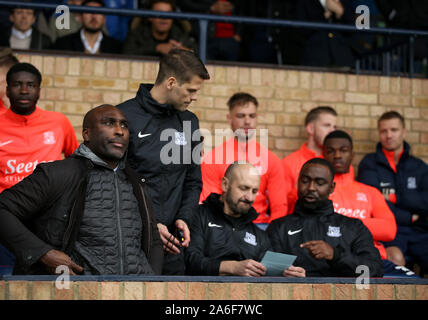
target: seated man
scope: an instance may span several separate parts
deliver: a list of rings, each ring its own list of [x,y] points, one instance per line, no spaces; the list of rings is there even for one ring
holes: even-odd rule
[[[359,164],[358,175],[358,180],[374,187],[381,191],[395,216],[397,224],[397,234],[393,241],[385,243],[388,259],[398,265],[403,266],[410,261],[420,264],[422,273],[428,273],[428,166],[424,161],[411,155],[409,144],[405,141],[406,133],[404,117],[396,111],[389,111],[380,116],[378,123],[379,141],[377,145],[376,152],[366,155]]]
[[[149,204],[149,197],[145,187],[138,175],[126,165],[124,156],[129,143],[129,132],[126,118],[120,110],[110,105],[102,105],[91,110],[84,116],[82,133],[84,141],[71,157],[67,159],[38,165],[34,173],[16,185],[0,194],[0,242],[16,255],[14,274],[55,274],[57,266],[64,265],[68,267],[71,275],[79,274],[90,275],[119,275],[160,274],[163,260],[163,249],[152,208]]]
[[[257,277],[265,275],[267,269],[259,262],[270,247],[268,235],[251,222],[257,217],[257,213],[252,206],[259,187],[260,177],[256,168],[248,163],[242,164],[235,162],[229,166],[222,180],[222,195],[212,193],[208,198],[199,208],[199,214],[194,216],[190,228],[192,236],[192,240],[185,252],[186,268],[188,274],[195,275],[228,275],[251,276]],[[305,269],[292,266],[283,272],[283,276],[305,277]]]
[[[120,53],[121,49],[121,42],[104,34],[102,30],[103,30],[106,20],[105,16],[101,14],[91,13],[82,13],[81,16],[82,24],[82,28],[77,32],[57,39],[54,45],[54,49],[58,50],[62,50],[84,52],[89,54],[112,53]],[[84,0],[81,6],[100,7],[105,7],[103,0]]]
[[[196,52],[197,48],[197,45],[194,39],[188,35],[179,22],[176,22],[172,19],[152,18],[148,18],[148,23],[142,22],[133,30],[129,32],[124,44],[122,52],[125,54],[155,56],[160,56],[168,54],[171,49],[175,48],[186,49],[190,49]],[[155,11],[172,12],[176,11],[175,3],[174,0],[153,0],[149,2],[148,8]]]
[[[327,135],[324,141],[323,157],[332,164],[335,170],[335,188],[329,199],[333,201],[333,206],[336,212],[348,217],[360,219],[372,234],[374,241],[374,245],[379,251],[384,267],[384,274],[390,276],[414,276],[413,272],[403,267],[396,265],[387,259],[387,254],[384,246],[380,241],[392,241],[396,234],[397,228],[394,215],[388,206],[380,191],[373,187],[355,181],[354,175],[350,168],[352,166],[353,154],[353,147],[352,138],[345,132],[340,130],[336,130]]]
[[[261,229],[265,230],[271,221],[287,214],[287,204],[285,195],[287,191],[285,184],[283,170],[280,158],[257,141],[255,133],[257,125],[257,116],[258,100],[253,96],[244,92],[240,92],[234,94],[228,101],[229,113],[227,118],[233,132],[234,136],[223,143],[214,148],[204,156],[201,166],[203,186],[200,198],[200,202],[204,200],[212,193],[221,193],[221,182],[228,166],[235,161],[246,161],[255,166],[259,171],[261,178],[258,194],[254,202],[254,207],[259,215],[254,221]]]
[[[373,245],[373,239],[369,231],[360,220],[349,218],[334,212],[333,204],[329,197],[334,189],[334,169],[329,162],[321,158],[313,158],[305,163],[300,172],[298,180],[298,197],[293,214],[273,221],[267,229],[271,242],[274,251],[292,254],[298,256],[294,264],[304,268],[308,276],[323,277],[357,277],[356,270],[359,265],[366,265],[369,269],[370,277],[380,277],[384,274],[379,252]]]
[[[8,30],[2,31],[0,38],[0,47],[9,47],[15,49],[35,49],[39,50],[43,49],[47,49],[51,47],[51,42],[48,36],[41,33],[34,25],[36,18],[34,9],[14,8],[11,11],[9,19],[12,23],[12,27]]]

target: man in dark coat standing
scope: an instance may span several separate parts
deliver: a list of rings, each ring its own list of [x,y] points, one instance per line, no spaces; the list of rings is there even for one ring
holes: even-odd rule
[[[136,97],[118,105],[119,109],[123,111],[129,121],[130,133],[130,145],[128,155],[128,161],[133,168],[145,177],[148,188],[153,200],[159,230],[166,254],[163,274],[184,274],[184,257],[180,249],[189,245],[190,241],[190,235],[188,224],[191,217],[197,211],[199,198],[202,188],[202,182],[200,165],[201,161],[200,157],[202,147],[199,129],[199,120],[195,114],[187,110],[191,103],[197,99],[204,80],[209,79],[209,75],[202,61],[191,51],[180,49],[174,49],[160,59],[159,71],[155,84],[141,84]],[[177,240],[180,232],[184,233],[180,237],[183,241]]]

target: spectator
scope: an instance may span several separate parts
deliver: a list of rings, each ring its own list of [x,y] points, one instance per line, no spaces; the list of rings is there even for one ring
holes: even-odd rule
[[[373,239],[369,231],[359,219],[354,219],[335,213],[332,201],[328,199],[334,188],[334,170],[331,164],[324,159],[314,158],[305,163],[300,172],[298,182],[298,200],[292,214],[274,221],[270,224],[267,230],[274,251],[292,254],[297,256],[295,265],[304,268],[308,276],[325,277],[357,277],[357,267],[361,265],[367,266],[371,277],[379,277],[383,275],[383,270],[379,252],[373,245]]]
[[[48,36],[41,33],[37,28],[33,26],[36,20],[34,9],[14,8],[11,11],[9,19],[13,25],[0,35],[0,46],[13,48],[14,49],[25,49],[23,50],[34,49],[40,50],[50,48],[52,44]]]
[[[336,122],[337,114],[335,110],[329,106],[319,106],[309,111],[306,116],[305,121],[305,127],[308,138],[306,143],[301,146],[300,149],[283,158],[282,162],[284,170],[287,193],[288,213],[292,212],[294,205],[297,200],[297,182],[299,173],[302,166],[305,162],[315,157],[322,157],[322,147],[325,136],[336,129]]]
[[[123,53],[137,55],[160,56],[168,54],[170,50],[175,48],[192,50],[196,52],[197,49],[195,40],[188,35],[182,27],[171,19],[149,18],[147,23],[141,23],[133,30],[129,33],[123,47]],[[175,1],[171,0],[152,0],[149,5],[150,10],[166,12],[171,12],[176,11]]]
[[[110,105],[103,105],[89,111],[84,118],[82,134],[84,141],[72,156],[64,160],[39,165],[33,174],[12,188],[7,190],[0,195],[0,239],[3,244],[14,252],[18,259],[13,274],[55,274],[57,266],[64,265],[69,268],[70,274],[99,275],[113,274],[128,275],[160,273],[162,262],[162,248],[153,212],[150,208],[144,185],[134,172],[126,166],[124,156],[129,142],[129,132],[125,116],[117,108]]]
[[[0,51],[0,115],[4,113],[8,109],[10,105],[6,95],[6,77],[7,73],[11,67],[19,62],[17,58],[12,54],[12,50],[10,48],[6,48]]]
[[[352,50],[352,42],[351,35],[342,32],[338,32],[327,30],[317,30],[312,29],[303,33],[306,39],[306,43],[302,60],[302,64],[310,66],[318,66],[325,67],[332,66],[354,67],[354,58]],[[310,22],[327,23],[354,24],[354,14],[351,10],[350,0],[322,0],[318,1],[312,0],[297,0],[296,15],[297,19]]]
[[[265,230],[271,221],[287,214],[287,200],[284,196],[287,192],[284,180],[284,174],[280,159],[272,152],[257,142],[255,132],[257,124],[257,111],[258,103],[257,99],[248,93],[241,92],[233,95],[228,101],[229,113],[227,118],[234,133],[233,137],[216,147],[206,154],[201,165],[203,186],[202,192],[200,198],[200,203],[204,200],[212,193],[221,193],[221,187],[222,179],[228,166],[235,161],[247,161],[256,167],[261,175],[261,179],[259,191],[254,203],[254,207],[259,215],[254,221],[259,227]]]
[[[337,213],[353,218],[360,219],[372,234],[374,241],[374,245],[379,251],[384,267],[384,274],[390,276],[414,276],[413,272],[401,266],[396,265],[387,259],[387,254],[384,246],[381,241],[385,242],[392,241],[396,235],[397,227],[394,215],[388,206],[380,191],[373,187],[355,181],[354,176],[350,169],[353,158],[353,147],[352,138],[345,132],[340,130],[336,130],[327,135],[324,141],[323,155],[325,159],[331,163],[335,170],[335,191],[329,196],[333,203],[333,207]]]
[[[428,165],[421,160],[410,155],[410,145],[405,141],[406,133],[404,118],[396,111],[387,111],[378,120],[379,143],[376,148],[376,152],[366,155],[359,164],[358,173],[358,180],[374,187],[381,191],[395,216],[398,227],[396,236],[393,241],[385,243],[388,259],[398,265],[403,266],[410,262],[416,263],[420,265],[422,273],[426,273],[428,269],[428,201],[427,197],[428,187]]]
[[[192,240],[185,253],[187,272],[192,275],[232,275],[257,277],[265,275],[266,267],[259,262],[263,257],[266,251],[270,249],[270,242],[267,234],[255,226],[252,222],[258,215],[252,205],[255,200],[260,182],[260,177],[255,167],[247,163],[243,164],[236,162],[228,167],[221,182],[222,188],[221,194],[212,193],[199,208],[200,212],[194,216],[191,226]],[[305,277],[305,269],[292,266],[283,272],[283,276]]]
[[[207,59],[214,60],[218,60],[237,61],[240,56],[242,36],[242,27],[239,25],[229,23],[217,22],[209,24],[207,39]],[[194,12],[199,13],[231,16],[232,15],[245,15],[243,10],[245,1],[241,0],[201,0],[196,2],[189,0],[180,0],[179,5],[182,10],[186,12]]]
[[[159,230],[166,254],[164,261],[163,274],[184,274],[184,257],[180,248],[189,246],[190,234],[188,227],[189,220],[196,211],[202,187],[202,183],[200,167],[200,145],[199,120],[193,113],[187,110],[192,102],[196,101],[204,80],[209,79],[209,75],[204,65],[197,55],[188,50],[174,49],[161,58],[157,78],[154,85],[146,84],[141,84],[136,97],[118,105],[128,119],[131,134],[128,161],[133,168],[145,177],[149,192],[152,197]],[[175,236],[179,231],[183,232],[184,240],[181,244]]]
[[[79,31],[56,40],[54,47],[55,49],[62,50],[84,52],[89,54],[112,53],[119,53],[121,50],[121,45],[120,41],[114,39],[104,34],[102,30],[105,24],[105,16],[101,14],[89,13],[81,13],[82,21],[82,27]],[[105,7],[103,0],[84,0],[81,6],[100,7]]]

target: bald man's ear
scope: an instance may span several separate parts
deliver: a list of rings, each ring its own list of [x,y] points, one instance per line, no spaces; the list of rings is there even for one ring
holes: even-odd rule
[[[229,179],[225,177],[223,177],[221,181],[221,184],[222,190],[224,193],[228,191],[229,187],[229,183],[230,183]]]

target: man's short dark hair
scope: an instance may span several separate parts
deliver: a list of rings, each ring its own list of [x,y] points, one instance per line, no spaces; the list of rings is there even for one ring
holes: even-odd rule
[[[81,4],[81,6],[86,6],[88,2],[89,3],[94,2],[100,4],[101,7],[105,7],[105,4],[103,0],[84,0]]]
[[[197,76],[204,80],[210,79],[209,74],[205,66],[198,56],[192,51],[183,49],[182,49],[172,49],[168,54],[161,57],[160,62],[159,70],[155,84],[159,84],[168,78],[172,76],[177,79],[180,84],[190,82],[193,76]]]
[[[172,11],[176,11],[176,1],[174,0],[149,0],[146,5],[146,8],[150,10],[151,10],[154,5],[158,3],[166,3],[170,5],[172,9]]]
[[[249,103],[253,103],[257,108],[258,106],[258,102],[256,98],[250,94],[243,92],[239,92],[234,94],[229,98],[229,99],[227,103],[229,110],[232,110],[235,106],[239,106],[244,105]]]
[[[404,118],[401,114],[396,111],[388,111],[384,113],[383,113],[378,120],[378,127],[379,129],[380,122],[384,120],[397,119],[399,119],[402,124],[403,128],[405,128],[405,122]]]
[[[323,144],[324,146],[329,139],[340,138],[346,139],[350,142],[351,148],[352,150],[353,148],[353,142],[351,137],[347,132],[340,130],[336,130],[331,132],[324,138]]]
[[[42,80],[42,76],[40,72],[36,67],[31,64],[27,63],[18,63],[11,67],[7,73],[6,78],[7,84],[10,85],[11,79],[13,74],[20,72],[27,72],[33,74],[37,79],[39,87],[40,85]]]
[[[32,10],[34,15],[36,15],[36,13],[35,9],[27,7],[25,7],[21,5],[19,6],[18,6],[8,9],[10,10],[10,14],[13,14],[14,12],[14,10],[19,9],[23,9]],[[34,1],[30,0],[21,0],[20,2],[32,3]]]
[[[10,68],[14,65],[18,63],[19,63],[18,59],[14,56],[12,51],[10,48],[6,48],[0,51],[0,68]]]
[[[326,166],[329,170],[331,174],[331,181],[333,181],[335,175],[335,171],[333,165],[328,161],[322,158],[312,158],[303,164],[303,165],[300,172],[302,171],[305,166],[312,164],[316,164]]]
[[[307,114],[305,118],[305,126],[314,121],[317,120],[320,114],[329,114],[337,117],[337,112],[332,107],[328,106],[318,106],[318,107],[311,109]]]

